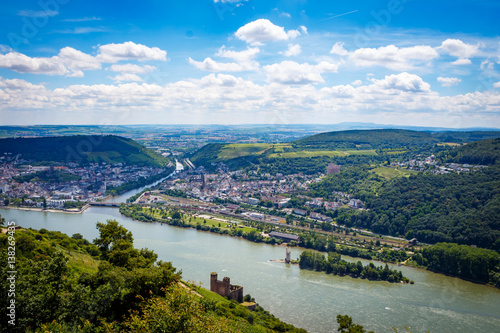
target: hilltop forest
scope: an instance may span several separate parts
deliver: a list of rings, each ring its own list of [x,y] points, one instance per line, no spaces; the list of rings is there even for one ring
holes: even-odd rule
[[[6,138],[0,139],[0,155],[9,154],[28,160],[34,161],[41,164],[66,163],[71,162],[81,164],[96,163],[105,162],[109,164],[124,163],[131,165],[146,166],[165,166],[169,162],[166,158],[130,139],[112,135],[76,135],[72,136],[41,137],[33,138]]]

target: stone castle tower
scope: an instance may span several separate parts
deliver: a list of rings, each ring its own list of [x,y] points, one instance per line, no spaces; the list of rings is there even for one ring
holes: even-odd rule
[[[235,285],[230,285],[230,277],[224,277],[222,281],[218,280],[218,274],[214,272],[211,273],[210,287],[210,291],[214,292],[224,297],[228,296],[237,301],[240,302],[243,300],[243,287]]]
[[[291,252],[290,247],[289,249],[287,246],[286,251],[285,263],[288,264],[291,262]]]

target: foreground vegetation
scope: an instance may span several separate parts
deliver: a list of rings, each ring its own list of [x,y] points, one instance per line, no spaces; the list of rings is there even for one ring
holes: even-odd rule
[[[253,312],[235,302],[196,287],[201,295],[191,292],[192,288],[181,283],[181,274],[169,262],[157,261],[157,254],[147,249],[134,249],[132,234],[112,219],[105,223],[96,223],[100,236],[92,244],[78,234],[69,237],[59,232],[28,230],[17,230],[14,236],[16,249],[15,326],[8,323],[9,317],[5,316],[1,318],[0,332],[135,332],[139,331],[184,332],[305,332],[281,321],[259,307]],[[7,296],[10,286],[8,280],[8,260],[6,250],[0,254],[0,292]],[[0,234],[0,247],[6,249],[9,241],[9,235]],[[8,297],[0,297],[0,306],[5,309],[10,305]]]

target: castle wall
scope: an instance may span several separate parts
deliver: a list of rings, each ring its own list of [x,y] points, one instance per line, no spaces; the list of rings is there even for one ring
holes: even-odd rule
[[[243,287],[230,284],[230,280],[228,277],[224,277],[222,281],[217,280],[217,273],[212,273],[211,276],[210,290],[224,297],[228,296],[237,301],[241,301],[243,298]]]

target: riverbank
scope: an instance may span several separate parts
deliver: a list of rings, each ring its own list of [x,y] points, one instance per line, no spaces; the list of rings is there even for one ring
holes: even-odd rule
[[[80,210],[70,209],[61,209],[63,210],[57,209],[49,209],[30,207],[21,207],[3,206],[0,208],[4,209],[8,209],[24,211],[44,212],[55,213],[77,214],[82,214],[86,209],[90,207],[90,205],[86,203]]]
[[[56,230],[71,236],[79,232],[87,241],[99,237],[95,221],[104,222],[109,219],[115,219],[134,234],[134,247],[154,250],[158,255],[158,259],[171,262],[183,272],[184,280],[200,282],[205,288],[210,282],[210,272],[217,271],[223,276],[230,277],[232,283],[244,286],[244,294],[250,293],[266,309],[279,318],[298,327],[302,327],[313,333],[328,332],[337,326],[333,313],[352,313],[354,321],[377,332],[388,332],[392,326],[398,327],[407,326],[414,332],[492,332],[500,325],[500,290],[419,269],[389,265],[393,269],[401,269],[404,275],[416,282],[413,286],[335,276],[321,272],[300,269],[295,265],[289,265],[269,261],[285,257],[285,246],[265,246],[261,243],[242,241],[241,237],[225,237],[209,232],[198,232],[192,228],[175,228],[157,223],[140,223],[122,215],[115,208],[91,207],[83,214],[43,214],[36,212],[13,210],[0,210],[0,214],[8,221],[13,221],[25,228]],[[304,248],[291,247],[291,259],[297,259]],[[346,261],[357,262],[357,258],[342,256]],[[365,260],[359,259],[365,265],[370,263]]]

